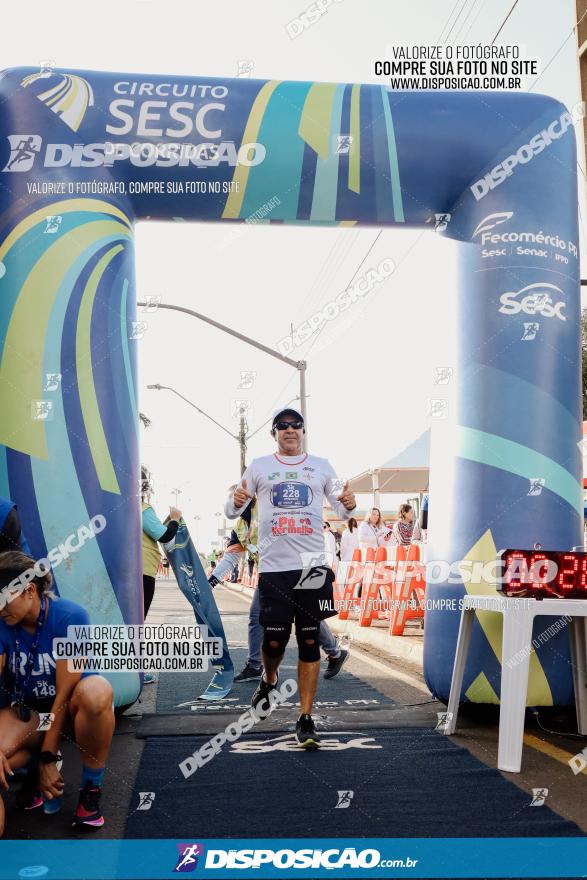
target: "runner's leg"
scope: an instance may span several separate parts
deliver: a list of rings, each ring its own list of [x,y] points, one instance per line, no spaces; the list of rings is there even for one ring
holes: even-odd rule
[[[39,720],[37,713],[32,711],[31,718],[28,722],[24,722],[19,719],[15,711],[11,708],[0,709],[0,750],[6,757],[13,771],[26,765],[30,759],[31,753],[40,743],[43,736],[42,732],[37,731]],[[0,793],[0,837],[4,834],[5,811],[3,799]],[[5,789],[0,788],[1,793]]]
[[[296,615],[296,638],[298,645],[299,658],[298,663],[298,681],[300,700],[300,714],[312,715],[312,708],[317,688],[320,666],[319,641],[319,623],[308,619],[304,614]]]
[[[247,665],[255,668],[260,669],[262,665],[261,654],[261,647],[263,639],[263,628],[259,621],[260,606],[259,603],[259,591],[257,587],[254,592],[249,612],[248,635],[248,652]]]
[[[76,741],[80,751],[83,767],[95,770],[103,770],[109,751],[115,724],[112,687],[106,679],[96,674],[81,679],[75,687],[70,704],[70,713],[73,719]]]
[[[341,650],[338,638],[332,631],[324,619],[320,624],[319,635],[319,640],[320,646],[328,658],[340,658]]]

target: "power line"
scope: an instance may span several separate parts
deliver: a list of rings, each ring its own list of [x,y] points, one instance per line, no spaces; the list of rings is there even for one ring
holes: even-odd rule
[[[474,0],[471,6],[458,31],[455,35],[453,40],[456,42],[475,8],[480,0]]]
[[[445,31],[445,30],[452,18],[452,16],[457,6],[458,6],[459,0],[456,1],[445,23],[439,36],[436,41],[436,45],[439,43]]]
[[[578,26],[583,20],[587,14],[587,10],[586,10],[556,51],[547,64],[531,85],[528,91],[531,91],[547,70],[571,37],[576,31]]]
[[[353,273],[348,284],[346,285],[345,290],[351,285],[359,271],[362,267],[382,233],[384,229],[380,229],[377,235],[369,247],[356,270]],[[326,322],[324,322],[314,337],[310,346],[304,356],[305,360],[306,359],[319,337]]]
[[[487,0],[483,0],[482,4],[479,9],[474,19],[471,23],[467,31],[463,37],[464,42],[466,40],[470,32],[477,22],[482,12],[485,7]]]
[[[444,40],[444,45],[446,45],[451,34],[467,2],[467,0],[463,0],[463,3],[451,27]]]
[[[505,25],[519,1],[520,0],[515,0],[511,8],[504,19],[500,27],[491,42],[492,46],[495,42],[495,41],[503,29]]]

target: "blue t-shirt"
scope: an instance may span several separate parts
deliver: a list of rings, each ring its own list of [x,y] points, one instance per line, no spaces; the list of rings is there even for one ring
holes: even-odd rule
[[[53,638],[67,637],[67,627],[73,625],[89,625],[89,614],[79,605],[66,599],[48,600],[48,614],[40,635],[37,655],[34,661],[27,689],[23,695],[26,704],[44,703],[50,705],[53,701],[56,691],[56,662],[53,656]],[[18,624],[11,626],[0,619],[0,655],[6,655],[7,659],[4,669],[7,688],[10,694],[14,694],[14,673],[16,666],[16,643],[18,639],[20,652],[20,669],[19,682],[22,689],[26,672],[25,668],[28,656],[34,641],[34,633],[30,633]]]

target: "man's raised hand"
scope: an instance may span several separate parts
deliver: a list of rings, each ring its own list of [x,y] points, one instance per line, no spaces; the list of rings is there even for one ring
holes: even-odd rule
[[[356,503],[355,494],[349,488],[349,484],[348,480],[344,483],[341,494],[338,497],[338,499],[343,505],[347,510],[352,510],[356,507]]]
[[[234,491],[233,500],[234,498],[234,504],[236,508],[240,508],[248,501],[252,498],[251,494],[248,491],[247,482],[243,478],[242,485],[237,486]]]

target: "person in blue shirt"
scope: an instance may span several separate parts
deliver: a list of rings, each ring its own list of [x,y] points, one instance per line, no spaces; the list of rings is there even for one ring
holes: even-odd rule
[[[100,807],[101,784],[114,729],[113,693],[110,683],[100,675],[68,671],[67,660],[53,657],[53,639],[66,636],[68,625],[88,625],[90,619],[84,608],[51,592],[52,575],[48,571],[29,582],[21,577],[25,572],[32,574],[36,564],[34,559],[19,551],[0,553],[0,697],[4,696],[5,707],[0,710],[0,791],[8,788],[8,783],[15,770],[30,765],[27,781],[19,793],[20,805],[26,809],[34,809],[63,795],[64,781],[58,768],[60,759],[59,744],[63,733],[75,738],[82,758],[82,778],[79,799],[72,823],[77,830],[94,830],[103,826],[104,820]],[[4,804],[0,796],[0,837],[4,826]]]
[[[11,500],[0,496],[0,553],[12,550],[21,550],[26,553],[30,553],[30,549],[22,530],[21,523],[16,504]]]

